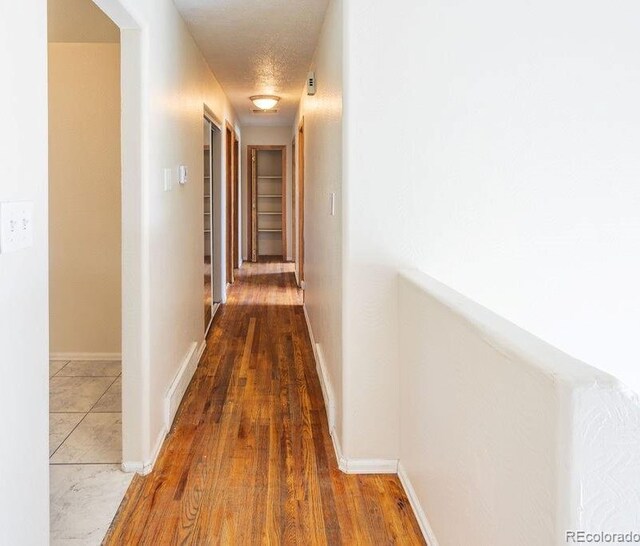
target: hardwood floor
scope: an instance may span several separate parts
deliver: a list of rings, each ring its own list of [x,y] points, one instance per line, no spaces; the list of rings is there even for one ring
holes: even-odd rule
[[[260,263],[244,265],[229,293],[228,303],[220,308],[209,333],[207,348],[153,471],[148,477],[135,476],[104,544],[111,545],[261,544],[340,545],[425,544],[399,479],[393,475],[345,475],[338,469],[325,415],[325,410],[301,303],[291,264]]]

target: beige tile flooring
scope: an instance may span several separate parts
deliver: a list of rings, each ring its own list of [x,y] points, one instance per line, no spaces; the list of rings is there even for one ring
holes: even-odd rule
[[[122,432],[121,395],[122,388],[121,365],[120,361],[50,361],[50,428],[51,544],[58,546],[68,545],[89,546],[100,545],[133,475],[121,472],[121,436]]]
[[[53,361],[51,366],[50,389],[50,450],[51,464],[80,463],[84,464],[101,463],[119,464],[121,460],[121,363],[115,361],[103,362],[79,361],[65,362]]]

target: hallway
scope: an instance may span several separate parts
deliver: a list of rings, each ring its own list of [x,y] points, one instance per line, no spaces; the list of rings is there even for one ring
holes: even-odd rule
[[[297,544],[424,544],[419,527],[396,475],[347,475],[339,471],[327,425],[321,390],[292,263],[245,263],[229,291],[228,303],[219,309],[208,337],[207,347],[151,475],[135,477],[104,544]]]

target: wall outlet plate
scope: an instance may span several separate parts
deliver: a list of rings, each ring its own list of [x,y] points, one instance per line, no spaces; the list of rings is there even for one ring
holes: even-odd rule
[[[0,253],[6,253],[15,251],[33,246],[33,202],[27,201],[18,201],[16,202],[6,202],[0,203]]]

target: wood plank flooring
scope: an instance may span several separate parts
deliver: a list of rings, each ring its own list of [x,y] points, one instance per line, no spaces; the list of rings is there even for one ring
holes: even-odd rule
[[[228,303],[220,308],[209,334],[207,349],[182,404],[153,472],[148,477],[135,476],[104,544],[109,545],[254,545],[263,544],[338,545],[425,544],[407,498],[396,475],[345,475],[338,469],[325,415],[325,410],[301,303],[291,264],[260,263],[243,265],[229,293]]]

